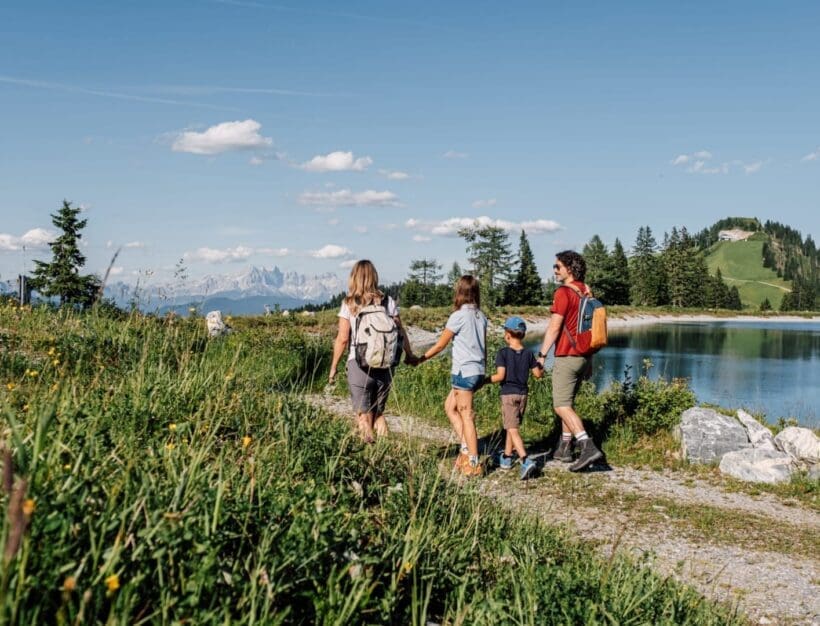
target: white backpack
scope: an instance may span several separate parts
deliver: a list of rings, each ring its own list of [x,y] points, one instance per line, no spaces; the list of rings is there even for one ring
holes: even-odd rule
[[[401,351],[401,339],[396,321],[388,313],[387,306],[388,302],[386,295],[381,304],[372,304],[361,308],[357,315],[353,332],[353,343],[356,362],[363,370],[374,369],[386,369],[396,366],[399,362]]]

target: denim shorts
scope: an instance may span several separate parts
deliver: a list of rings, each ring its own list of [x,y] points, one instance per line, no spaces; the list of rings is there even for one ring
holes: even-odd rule
[[[451,385],[453,389],[475,392],[481,385],[484,376],[480,375],[463,377],[460,372],[457,374],[451,374]]]

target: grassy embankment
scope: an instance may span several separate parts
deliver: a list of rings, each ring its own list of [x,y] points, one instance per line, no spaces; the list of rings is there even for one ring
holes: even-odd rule
[[[762,265],[762,249],[766,236],[754,237],[749,240],[736,242],[725,241],[716,243],[707,252],[706,261],[710,273],[714,275],[719,267],[726,284],[730,286],[737,286],[741,300],[745,307],[757,309],[764,300],[768,299],[773,308],[778,309],[784,294],[791,290],[790,283],[777,276],[775,271]]]
[[[392,441],[362,449],[344,421],[334,419],[299,401],[299,394],[325,377],[329,354],[328,335],[294,322],[247,320],[236,334],[217,342],[205,339],[202,320],[161,321],[137,316],[116,319],[0,307],[0,402],[3,442],[11,454],[0,502],[4,510],[0,539],[6,551],[0,578],[0,624],[149,623],[323,623],[577,623],[725,624],[742,620],[670,580],[663,579],[617,555],[606,561],[549,527],[502,512],[471,492],[440,477],[437,456],[410,443]]]

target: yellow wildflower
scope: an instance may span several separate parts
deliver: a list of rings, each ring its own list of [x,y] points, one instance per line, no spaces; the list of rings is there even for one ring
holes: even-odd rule
[[[76,578],[73,576],[69,576],[65,578],[62,588],[65,591],[70,592],[76,589]]]
[[[39,374],[40,373],[36,370],[27,370],[26,373],[28,376],[33,378],[38,376]]]
[[[36,508],[36,504],[34,499],[26,499],[23,503],[22,508],[24,515],[30,517],[34,512]]]
[[[67,463],[63,465],[63,469],[66,471],[70,471],[72,467],[71,464]]]
[[[119,579],[117,574],[113,574],[106,578],[105,581],[106,586],[109,592],[113,592],[120,588],[120,584]]]
[[[242,440],[242,444],[243,448],[247,448],[251,443],[252,439],[250,436],[244,436]]]
[[[51,347],[48,352],[48,356],[54,356],[56,353],[56,349],[55,347]]]
[[[177,426],[176,423],[170,423],[168,427],[170,431],[174,432],[177,430]]]
[[[59,366],[60,362],[60,360],[55,358],[52,362],[52,365],[55,366]]]
[[[28,411],[29,407],[29,405],[28,404],[24,404],[22,407],[22,411],[24,412]]]
[[[412,571],[413,567],[413,563],[411,562],[405,562],[403,566],[403,573],[408,574]]]
[[[16,388],[16,384],[12,382],[8,382],[6,386],[9,391],[11,391],[15,389]]]
[[[169,450],[173,450],[174,449],[176,444],[172,442],[168,442],[165,447]]]

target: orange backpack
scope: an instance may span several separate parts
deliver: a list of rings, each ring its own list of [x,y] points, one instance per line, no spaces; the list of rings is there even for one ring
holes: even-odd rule
[[[560,285],[570,289],[579,296],[577,327],[572,331],[564,324],[564,330],[574,350],[583,356],[589,356],[608,344],[606,310],[602,303],[589,293],[583,293],[573,285]]]

